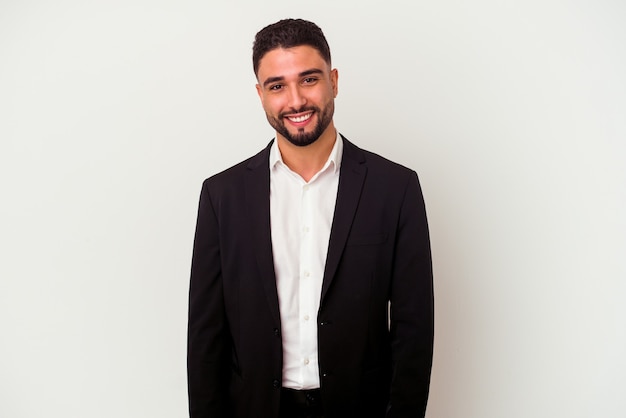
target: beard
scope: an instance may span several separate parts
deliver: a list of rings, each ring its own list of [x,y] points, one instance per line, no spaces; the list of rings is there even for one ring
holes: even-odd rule
[[[302,147],[307,146],[315,142],[328,127],[332,120],[334,112],[334,102],[330,101],[323,109],[314,106],[304,107],[294,112],[284,112],[279,114],[278,119],[266,113],[266,116],[269,123],[276,131],[294,145]],[[305,132],[305,128],[298,128],[297,133],[290,133],[284,122],[285,116],[289,114],[306,112],[311,110],[316,114],[318,119],[316,124],[311,132]]]

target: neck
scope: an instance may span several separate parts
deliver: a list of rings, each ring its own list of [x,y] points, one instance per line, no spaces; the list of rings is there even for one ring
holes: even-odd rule
[[[282,136],[277,134],[277,144],[279,148],[283,162],[293,171],[299,175],[307,182],[318,172],[320,171],[328,159],[334,145],[337,134],[332,121],[327,128],[317,140],[311,144],[303,147],[294,145]]]

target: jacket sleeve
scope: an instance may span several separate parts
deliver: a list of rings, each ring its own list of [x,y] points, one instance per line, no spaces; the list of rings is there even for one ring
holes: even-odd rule
[[[395,245],[391,290],[391,308],[390,327],[392,346],[392,379],[389,405],[387,414],[387,418],[414,417],[424,417],[428,398],[433,351],[434,321],[432,265],[428,228],[424,203],[417,175],[413,171],[408,180],[400,213]]]
[[[209,191],[209,181],[205,181],[201,192],[193,250],[189,296],[188,329],[188,353],[187,361],[189,408],[191,418],[217,418],[226,416],[228,381],[227,367],[231,341],[228,330],[224,306],[218,227],[218,220]]]

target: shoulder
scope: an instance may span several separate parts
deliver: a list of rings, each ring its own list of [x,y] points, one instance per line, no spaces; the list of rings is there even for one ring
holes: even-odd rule
[[[390,160],[376,153],[360,148],[352,143],[346,138],[342,136],[344,143],[344,161],[349,164],[354,163],[366,165],[367,171],[380,176],[394,178],[404,178],[411,177],[416,175],[415,171],[412,169]]]
[[[272,140],[267,146],[255,155],[205,179],[203,183],[203,190],[211,190],[217,192],[226,188],[231,189],[237,187],[246,178],[250,171],[269,171],[269,150],[272,143]]]

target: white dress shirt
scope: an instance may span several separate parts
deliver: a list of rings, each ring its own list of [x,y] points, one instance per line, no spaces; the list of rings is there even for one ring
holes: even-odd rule
[[[283,359],[282,386],[295,389],[311,389],[320,388],[317,340],[317,315],[320,302],[322,282],[337,194],[343,146],[341,138],[338,133],[335,143],[328,159],[322,169],[312,177],[308,183],[284,164],[276,140],[270,148],[270,206],[272,246],[282,330]]]

